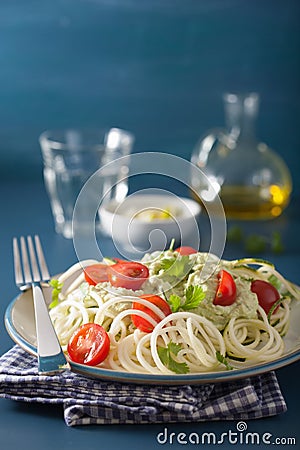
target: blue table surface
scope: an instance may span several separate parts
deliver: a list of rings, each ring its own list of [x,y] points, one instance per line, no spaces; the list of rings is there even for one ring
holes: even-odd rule
[[[191,444],[182,444],[176,440],[178,433],[195,433],[214,432],[217,436],[230,431],[236,431],[236,422],[226,421],[184,424],[146,425],[90,426],[69,428],[65,424],[61,407],[36,404],[28,404],[4,399],[0,399],[0,449],[54,449],[88,449],[127,448],[133,450],[143,448],[147,449],[167,448],[178,449],[184,447],[196,447]],[[0,313],[2,317],[8,304],[18,292],[14,284],[11,243],[13,236],[38,233],[42,241],[51,273],[58,273],[76,261],[76,255],[73,246],[73,242],[55,234],[48,199],[41,180],[23,183],[1,182],[0,187],[0,214],[1,219],[0,248],[0,280],[1,290]],[[276,371],[288,408],[287,412],[279,416],[248,422],[248,431],[258,433],[261,437],[268,432],[273,436],[269,439],[275,443],[276,438],[282,439],[280,446],[287,447],[285,438],[293,438],[297,441],[292,447],[300,448],[299,412],[298,407],[299,399],[300,361]],[[250,230],[255,227],[262,231],[275,229],[280,231],[283,237],[286,249],[282,255],[263,255],[275,262],[278,269],[288,278],[295,282],[299,282],[300,244],[298,237],[300,218],[297,198],[293,200],[283,216],[273,221],[250,225]],[[14,344],[8,335],[2,322],[0,329],[0,354],[4,353]],[[239,247],[227,245],[225,252],[227,258],[242,256],[244,251]],[[165,426],[169,433],[176,432],[175,439],[169,437],[165,444],[160,444],[157,440],[158,433],[162,432]],[[113,254],[114,250],[112,242],[104,237],[101,244],[107,255]],[[222,443],[223,450],[234,446],[241,448],[243,444]],[[258,445],[244,444],[248,448],[256,448]],[[261,448],[268,445],[261,443]]]

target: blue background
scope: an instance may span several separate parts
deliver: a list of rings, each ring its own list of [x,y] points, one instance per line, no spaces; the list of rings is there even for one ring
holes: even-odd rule
[[[13,281],[12,237],[36,232],[41,236],[51,274],[58,273],[76,261],[72,241],[55,234],[48,200],[42,183],[42,164],[37,136],[47,128],[119,126],[133,131],[137,137],[135,151],[166,151],[189,159],[193,147],[200,136],[213,126],[225,124],[221,94],[227,90],[256,91],[261,95],[261,108],[257,126],[258,136],[281,154],[291,168],[294,184],[294,200],[285,214],[271,222],[255,224],[264,233],[281,230],[287,250],[281,255],[263,255],[273,261],[283,275],[299,284],[299,239],[300,151],[299,147],[300,99],[300,2],[295,0],[4,0],[0,1],[0,195],[1,215],[0,251],[1,318],[10,300],[18,293]],[[146,426],[91,427],[70,429],[65,426],[60,408],[2,400],[0,404],[0,443],[3,448],[18,449],[57,448],[64,450],[90,448],[161,448],[155,441],[155,435],[163,429],[160,425]],[[261,433],[269,431],[275,436],[296,437],[299,445],[299,363],[276,371],[289,408],[287,414],[249,423],[249,430]],[[222,422],[215,423],[171,425],[171,431],[213,431],[224,432],[235,428],[235,422]],[[2,324],[0,328],[0,355],[9,349],[13,344]],[[225,256],[229,258],[243,256],[245,250],[228,245]],[[106,255],[112,255],[112,242],[105,240]],[[183,448],[177,444],[164,446],[169,449]]]
[[[294,193],[300,193],[299,161],[300,75],[300,2],[296,0],[151,0],[53,0],[45,2],[38,0],[2,0],[0,4],[0,177],[14,179],[41,178],[41,160],[38,136],[45,129],[71,126],[88,127],[119,126],[133,131],[137,137],[135,151],[166,151],[189,159],[194,145],[207,129],[224,124],[222,92],[232,90],[256,90],[261,96],[261,106],[257,129],[258,136],[281,154],[291,169],[294,183]]]

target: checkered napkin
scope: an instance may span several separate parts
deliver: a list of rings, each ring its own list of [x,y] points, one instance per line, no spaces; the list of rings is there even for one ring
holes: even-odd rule
[[[286,411],[286,405],[274,372],[255,377],[228,383],[198,385],[192,386],[166,386],[138,385],[103,381],[85,377],[66,371],[57,375],[47,376],[38,374],[36,358],[28,354],[18,346],[15,346],[0,358],[0,397],[27,402],[36,402],[63,405],[65,422],[68,426],[94,424],[135,424],[185,422],[195,422],[209,420],[246,420],[275,415]]]

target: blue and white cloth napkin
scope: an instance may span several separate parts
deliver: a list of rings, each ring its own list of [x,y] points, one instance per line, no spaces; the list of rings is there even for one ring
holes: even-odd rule
[[[36,358],[28,354],[18,346],[15,346],[0,358],[0,397],[27,402],[39,402],[45,404],[63,404],[65,422],[69,426],[95,424],[138,424],[184,422],[194,422],[212,420],[246,420],[275,415],[285,412],[287,408],[274,372],[270,372],[263,375],[228,383],[210,384],[190,386],[166,386],[138,385],[103,381],[96,379],[90,379],[68,371],[52,376],[39,375]]]

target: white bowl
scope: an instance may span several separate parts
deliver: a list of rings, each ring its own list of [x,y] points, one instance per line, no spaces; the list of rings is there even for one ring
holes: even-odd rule
[[[197,218],[200,213],[201,209],[200,205],[193,200],[177,196],[172,194],[162,195],[158,194],[154,195],[135,193],[128,197],[120,204],[113,201],[100,207],[99,212],[102,230],[106,234],[111,236],[116,246],[121,246],[120,250],[125,250],[131,253],[140,252],[149,252],[157,250],[164,250],[174,238],[177,245],[190,245],[198,248],[199,244],[199,234]]]

